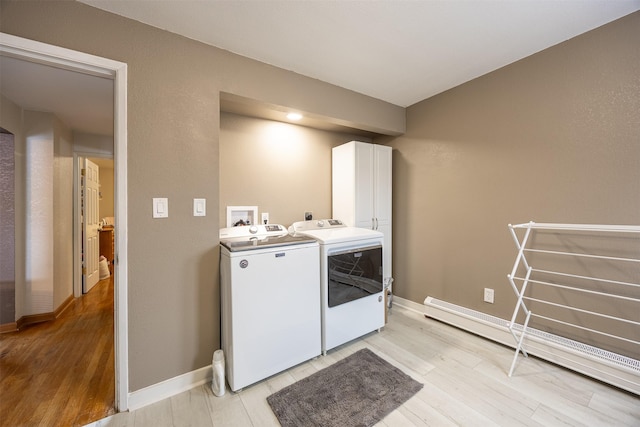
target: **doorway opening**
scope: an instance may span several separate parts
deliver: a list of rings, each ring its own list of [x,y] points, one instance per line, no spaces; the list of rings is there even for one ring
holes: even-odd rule
[[[127,270],[127,113],[126,109],[127,77],[127,65],[123,63],[2,33],[0,33],[0,59],[11,58],[44,65],[54,70],[63,70],[72,71],[85,75],[108,79],[113,82],[113,132],[114,186],[114,206],[116,222],[114,230],[114,304],[115,392],[116,410],[121,411],[128,410],[128,348],[127,341],[128,337]],[[3,84],[3,89],[12,86]]]

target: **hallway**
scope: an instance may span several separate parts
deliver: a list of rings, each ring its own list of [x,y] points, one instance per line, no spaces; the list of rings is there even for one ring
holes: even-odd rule
[[[7,333],[0,336],[0,426],[81,426],[115,413],[114,364],[114,312],[113,297],[114,293],[113,276],[101,281],[87,294],[79,298],[55,321],[28,326],[19,332]]]

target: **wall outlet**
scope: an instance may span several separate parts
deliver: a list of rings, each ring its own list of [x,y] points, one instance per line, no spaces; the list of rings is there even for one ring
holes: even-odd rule
[[[269,213],[264,212],[262,213],[261,214],[261,223],[265,225],[269,223]]]
[[[488,288],[484,288],[484,302],[490,303],[494,303],[494,289]]]
[[[313,217],[312,212],[308,211],[309,212],[305,212],[304,217],[305,220],[308,221],[313,219]]]

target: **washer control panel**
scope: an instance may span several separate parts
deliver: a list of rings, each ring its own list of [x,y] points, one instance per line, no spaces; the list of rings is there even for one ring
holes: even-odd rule
[[[277,224],[270,224],[266,225],[262,225],[240,226],[224,228],[220,229],[219,234],[219,238],[235,238],[250,237],[279,236],[287,234],[288,230],[283,225]]]

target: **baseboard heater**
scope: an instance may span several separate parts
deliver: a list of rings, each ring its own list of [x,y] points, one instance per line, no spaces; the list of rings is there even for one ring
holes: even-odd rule
[[[524,348],[527,353],[636,394],[640,396],[640,361],[632,358],[621,355],[560,336],[528,327],[524,343]],[[516,343],[508,328],[508,321],[500,318],[430,297],[427,297],[424,302],[425,309],[424,313],[427,317],[435,319],[516,349]],[[522,331],[522,325],[516,325],[514,329]],[[521,357],[517,363],[524,363],[525,359]],[[505,366],[505,376],[508,372],[510,366]],[[517,364],[513,376],[517,376]]]

